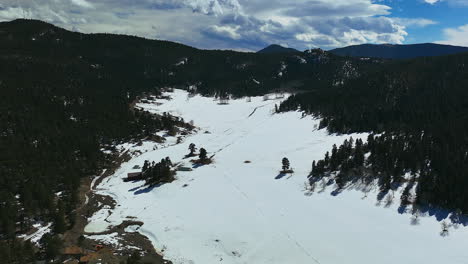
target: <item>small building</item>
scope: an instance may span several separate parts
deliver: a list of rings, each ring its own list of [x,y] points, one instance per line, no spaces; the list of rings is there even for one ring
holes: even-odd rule
[[[72,246],[70,246],[63,249],[63,256],[67,257],[68,259],[62,263],[72,264],[75,264],[80,263],[79,259],[83,256],[87,254],[90,251],[74,245]]]
[[[70,256],[80,256],[85,254],[85,250],[80,247],[76,246],[68,246],[70,247],[66,247],[63,252],[63,255]]]
[[[143,175],[141,171],[139,172],[130,172],[128,173],[126,178],[124,178],[124,182],[136,181],[143,180]]]

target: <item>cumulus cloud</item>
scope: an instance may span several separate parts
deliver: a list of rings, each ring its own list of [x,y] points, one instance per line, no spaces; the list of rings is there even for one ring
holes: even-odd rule
[[[468,47],[468,24],[455,28],[450,28],[444,29],[444,33],[445,39],[441,41],[438,41],[438,43],[443,44],[453,45],[460,46],[464,46]]]
[[[443,2],[447,2],[449,5],[468,6],[468,0],[425,0],[423,1],[429,4],[433,5],[437,3]]]
[[[72,3],[80,7],[87,8],[92,8],[93,6],[92,4],[85,0],[71,0]]]
[[[0,4],[0,20],[10,20],[16,18],[34,18],[44,20],[66,28],[86,32],[104,32],[128,34],[176,41],[202,48],[257,50],[271,43],[279,43],[302,49],[313,47],[329,48],[369,42],[376,43],[402,43],[407,35],[405,27],[430,25],[436,22],[425,19],[411,19],[391,18],[391,8],[384,4],[379,4],[371,0],[161,0],[31,0],[25,1],[3,0]]]
[[[409,27],[424,27],[432,25],[438,24],[438,22],[428,19],[422,18],[393,18],[394,21],[404,26]]]

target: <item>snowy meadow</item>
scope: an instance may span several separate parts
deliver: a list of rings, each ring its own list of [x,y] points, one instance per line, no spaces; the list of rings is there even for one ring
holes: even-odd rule
[[[351,135],[330,135],[325,129],[317,130],[319,121],[310,116],[303,117],[300,112],[274,113],[275,108],[283,99],[273,96],[268,100],[262,97],[234,100],[224,105],[208,97],[190,96],[180,89],[168,94],[172,99],[136,105],[153,113],[167,112],[193,122],[198,129],[178,144],[175,137],[167,136],[164,144],[145,142],[140,146],[128,144],[121,146],[133,152],[138,150],[142,153],[133,155],[131,160],[122,164],[115,174],[105,179],[96,190],[99,194],[111,196],[117,203],[115,209],[103,209],[95,214],[86,228],[86,232],[101,232],[130,219],[144,222],[143,226],[135,231],[148,236],[157,250],[175,264],[244,263],[266,264],[305,263],[340,264],[347,263],[373,264],[378,263],[467,263],[468,228],[461,226],[451,229],[448,235],[440,236],[441,224],[435,217],[421,216],[416,223],[410,214],[398,212],[398,202],[384,204],[376,201],[377,190],[345,190],[339,195],[332,195],[333,186],[317,186],[312,193],[306,183],[313,160],[321,159],[333,144],[340,144]],[[187,155],[190,142],[208,150],[208,156],[213,156],[213,163],[186,171],[178,171],[174,182],[151,188],[144,187],[144,182],[123,182],[123,178],[137,165],[142,166],[145,160],[157,161],[167,157],[180,166],[192,167]],[[282,157],[288,158],[295,173],[284,175],[280,174]],[[353,134],[353,138],[367,139],[367,134]]]

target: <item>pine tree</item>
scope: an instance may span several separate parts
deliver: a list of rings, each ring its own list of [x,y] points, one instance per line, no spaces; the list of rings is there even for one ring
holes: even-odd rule
[[[190,156],[194,155],[194,154],[196,150],[196,145],[193,143],[192,142],[189,146],[190,154],[188,155],[192,155]]]
[[[282,170],[285,171],[289,170],[290,166],[290,162],[289,161],[285,156],[282,160]]]
[[[315,159],[312,163],[312,169],[310,175],[315,176],[317,175],[316,166],[316,164]]]
[[[60,254],[60,249],[62,242],[57,236],[49,235],[51,234],[47,234],[42,237],[41,242],[45,250],[45,254],[47,258],[47,259],[52,260],[57,256]]]
[[[147,160],[145,160],[144,163],[142,170],[142,172],[144,172],[148,170],[150,166],[150,162]]]
[[[364,163],[364,154],[362,140],[358,139],[357,138],[353,157],[353,161],[355,166],[358,167],[362,166]]]
[[[61,234],[65,232],[66,230],[65,216],[65,212],[63,202],[62,200],[59,200],[57,206],[58,209],[55,214],[54,221],[54,233],[57,234]]]
[[[332,148],[332,152],[330,160],[330,170],[332,171],[336,171],[338,167],[339,163],[338,156],[338,149],[335,143]]]
[[[203,148],[200,149],[199,157],[201,161],[205,161],[207,158],[207,151]]]
[[[329,152],[327,151],[324,158],[324,164],[327,168],[329,165],[330,161]]]

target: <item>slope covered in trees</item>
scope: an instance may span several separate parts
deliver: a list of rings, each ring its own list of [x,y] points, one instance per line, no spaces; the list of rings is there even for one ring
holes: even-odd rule
[[[200,50],[172,42],[151,40],[129,36],[105,34],[84,34],[68,31],[40,21],[30,20],[17,20],[0,23],[0,218],[0,258],[19,263],[22,254],[20,249],[30,247],[18,245],[14,239],[19,233],[27,232],[33,222],[53,223],[55,233],[60,233],[72,225],[73,213],[77,203],[77,190],[82,177],[97,174],[108,165],[111,157],[102,153],[101,148],[110,148],[117,143],[150,137],[158,130],[177,130],[176,127],[188,127],[183,121],[169,115],[157,116],[133,109],[133,104],[138,98],[149,94],[157,96],[163,87],[177,87],[211,96],[238,96],[262,94],[269,91],[286,90],[305,85],[325,86],[358,76],[361,71],[377,62],[345,59],[317,50],[296,54],[263,54]],[[57,240],[53,236],[45,241],[52,242]]]
[[[397,45],[389,44],[368,44],[356,45],[330,50],[331,53],[342,56],[363,57],[383,58],[390,59],[407,59],[419,57],[426,57],[447,55],[459,53],[468,52],[468,47],[455,46],[429,43],[422,44]]]
[[[17,20],[0,23],[0,240],[0,258],[13,262],[21,262],[23,256],[29,256],[29,245],[18,244],[14,239],[17,234],[28,230],[31,223],[37,221],[52,222],[56,234],[73,224],[70,220],[77,202],[76,190],[81,178],[99,173],[111,159],[100,151],[117,143],[151,137],[158,130],[175,130],[179,127],[187,127],[183,120],[167,115],[158,116],[135,110],[132,105],[140,96],[160,94],[161,88],[171,86],[217,97],[256,95],[274,91],[303,91],[281,105],[281,111],[301,109],[323,117],[322,126],[333,132],[371,131],[388,135],[381,140],[389,143],[402,142],[403,146],[409,142],[414,143],[414,148],[402,147],[414,160],[415,172],[423,175],[423,168],[429,168],[420,180],[419,201],[433,203],[466,211],[466,196],[461,191],[466,184],[465,166],[466,154],[463,150],[466,146],[466,98],[467,77],[465,65],[467,55],[394,62],[339,57],[319,49],[298,53],[264,54],[200,50],[172,42],[151,40],[128,36],[105,34],[83,34],[64,30],[43,22],[30,20]],[[405,156],[392,148],[393,156],[404,161]],[[57,243],[53,236],[46,240]]]
[[[312,174],[316,176],[333,173],[337,175],[344,184],[358,177],[365,177],[366,173],[378,178],[382,190],[389,190],[391,183],[395,189],[403,182],[412,179],[417,182],[416,195],[412,201],[417,205],[428,205],[439,206],[468,213],[468,198],[465,189],[468,184],[467,152],[468,144],[468,64],[468,53],[443,57],[423,58],[414,60],[389,63],[381,67],[378,71],[363,75],[342,85],[293,96],[279,107],[283,111],[300,109],[323,118],[320,127],[336,133],[365,132],[371,133],[368,143],[359,146],[346,143],[338,148],[346,150],[337,156],[332,153],[331,157],[317,162],[317,167]],[[371,156],[363,163],[359,153],[359,162],[353,162],[356,153],[366,152]]]

